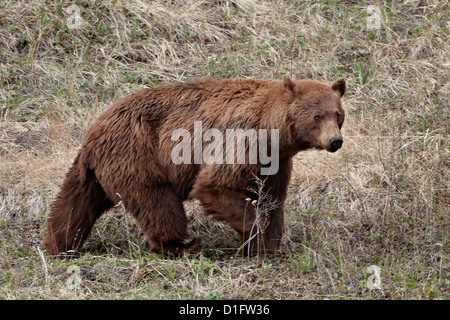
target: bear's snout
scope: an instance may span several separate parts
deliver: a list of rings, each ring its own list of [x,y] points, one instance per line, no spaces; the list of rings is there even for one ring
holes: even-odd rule
[[[334,152],[341,148],[341,147],[343,143],[343,139],[341,135],[333,135],[329,140],[330,145],[330,149],[327,151]]]

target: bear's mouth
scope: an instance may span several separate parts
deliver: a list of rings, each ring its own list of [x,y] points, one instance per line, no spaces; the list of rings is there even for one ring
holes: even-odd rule
[[[337,152],[336,151],[340,148],[328,148],[327,151],[331,153]]]
[[[328,147],[316,146],[315,149],[318,150],[325,150],[331,153],[334,153],[340,149],[340,147],[326,146]]]
[[[325,148],[328,152],[333,153],[337,151],[342,147],[340,146],[335,146],[331,145]]]

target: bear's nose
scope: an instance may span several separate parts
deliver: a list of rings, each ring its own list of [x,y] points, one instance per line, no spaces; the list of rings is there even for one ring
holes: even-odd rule
[[[338,135],[333,135],[329,140],[330,144],[333,148],[337,150],[338,149],[342,146],[343,142],[343,140],[342,136]]]

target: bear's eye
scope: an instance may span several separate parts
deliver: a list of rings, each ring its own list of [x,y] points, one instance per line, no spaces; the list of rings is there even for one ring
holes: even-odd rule
[[[341,114],[339,113],[337,113],[337,119],[339,122],[341,118]]]
[[[314,115],[314,119],[317,123],[318,122],[321,120],[321,116],[317,115],[315,117]]]

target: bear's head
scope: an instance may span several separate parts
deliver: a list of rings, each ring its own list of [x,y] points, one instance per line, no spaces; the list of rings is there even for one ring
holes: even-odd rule
[[[288,120],[290,124],[291,136],[298,151],[314,148],[331,152],[335,152],[340,149],[343,143],[343,139],[340,130],[344,122],[345,114],[341,104],[341,98],[345,92],[346,88],[345,79],[341,77],[334,82],[331,86],[321,82],[309,80],[293,80],[285,76],[283,82],[285,93],[289,97]]]

